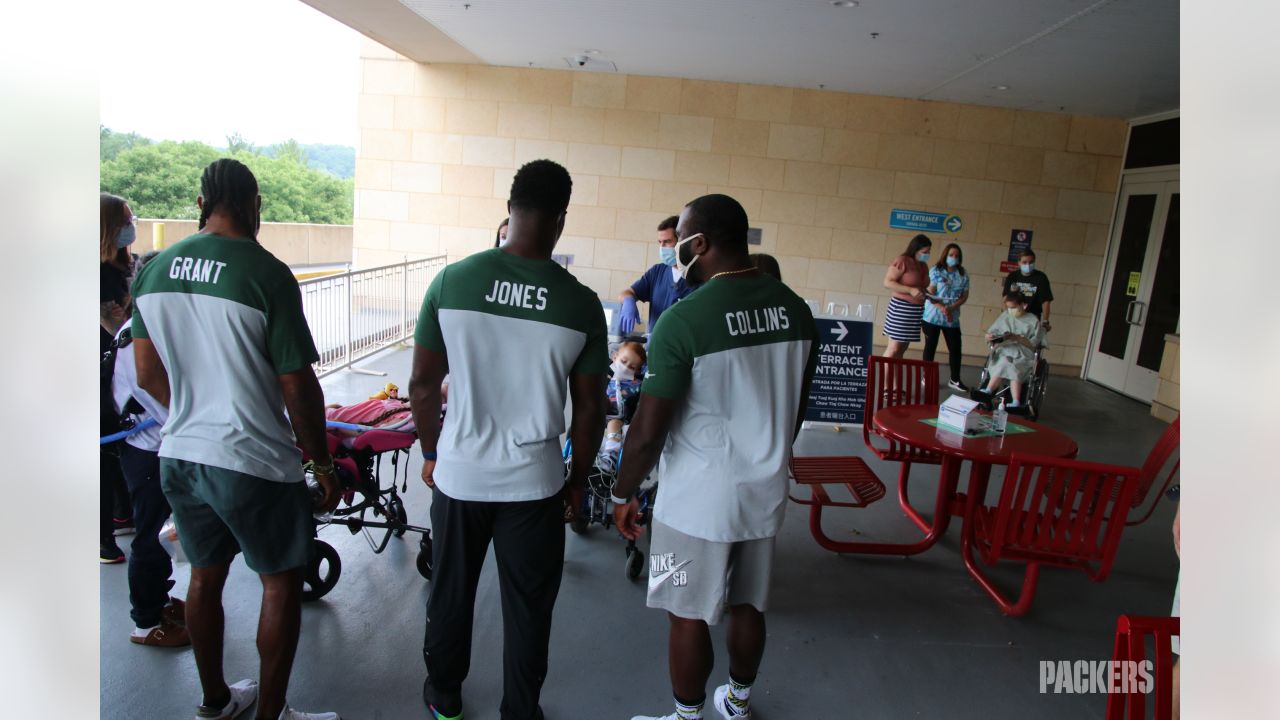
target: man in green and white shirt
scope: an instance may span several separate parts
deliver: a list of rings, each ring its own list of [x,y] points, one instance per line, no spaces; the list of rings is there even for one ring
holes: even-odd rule
[[[204,695],[197,718],[235,718],[256,700],[259,720],[338,720],[336,713],[306,714],[287,707],[286,693],[300,629],[302,581],[314,533],[313,511],[331,511],[341,496],[324,435],[323,393],[310,365],[318,357],[302,309],[299,287],[287,266],[256,242],[261,201],[255,176],[240,162],[222,158],[204,169],[199,199],[201,231],[164,250],[141,270],[133,287],[135,302],[132,330],[138,385],[169,410],[159,450],[161,483],[192,570],[185,615]],[[263,598],[257,639],[261,657],[261,697],[256,683],[245,679],[228,687],[223,674],[223,623],[222,592],[232,560],[239,552],[262,580]],[[300,444],[313,459],[324,496],[314,505],[302,477]]]
[[[417,326],[410,396],[424,456],[423,480],[432,488],[433,572],[424,645],[427,676],[423,693],[430,720],[462,717],[461,686],[469,671],[474,603],[477,583],[490,541],[494,545],[501,588],[505,639],[503,720],[540,720],[539,696],[546,673],[551,620],[563,570],[564,522],[577,506],[604,429],[604,375],[608,365],[606,328],[600,298],[549,257],[562,231],[571,190],[570,174],[554,161],[538,160],[523,166],[514,177],[509,200],[510,219],[506,244],[445,267],[433,281],[423,302]],[[567,494],[559,439],[565,430],[566,385],[572,398],[573,473]],[[449,373],[449,412],[440,428],[441,382]]]
[[[669,611],[671,673],[677,712],[659,719],[640,715],[632,720],[700,720],[714,660],[708,625],[719,621],[727,605],[730,616],[730,682],[717,688],[713,706],[725,718],[749,718],[749,694],[764,650],[766,609],[775,537],[782,523],[788,487],[788,461],[800,424],[817,357],[816,326],[806,303],[781,282],[756,270],[749,261],[746,213],[738,202],[724,195],[708,195],[688,203],[678,222],[677,260],[686,277],[700,287],[664,314],[652,337],[639,406],[628,435],[615,491],[615,517],[621,533],[632,539],[639,537],[635,493],[645,475],[658,463],[660,480],[651,544],[648,605]]]

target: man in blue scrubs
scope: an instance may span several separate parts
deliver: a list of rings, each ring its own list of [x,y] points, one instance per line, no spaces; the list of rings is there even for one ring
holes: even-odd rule
[[[676,239],[675,230],[679,216],[672,216],[660,222],[657,231],[661,262],[651,267],[629,288],[623,290],[618,299],[623,303],[619,319],[619,332],[624,336],[630,334],[639,320],[636,302],[650,302],[650,308],[647,329],[651,334],[662,313],[692,291],[675,267],[676,259]]]

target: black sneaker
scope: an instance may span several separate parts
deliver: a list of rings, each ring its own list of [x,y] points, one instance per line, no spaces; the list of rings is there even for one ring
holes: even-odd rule
[[[117,564],[125,562],[125,556],[121,549],[113,542],[109,544],[100,544],[100,564]]]
[[[135,525],[132,518],[121,519],[119,518],[113,518],[113,522],[114,528],[113,532],[115,536],[120,536],[132,534],[136,531]]]
[[[960,392],[969,392],[969,388],[962,383],[961,381],[957,380],[951,380],[948,384],[949,387]]]

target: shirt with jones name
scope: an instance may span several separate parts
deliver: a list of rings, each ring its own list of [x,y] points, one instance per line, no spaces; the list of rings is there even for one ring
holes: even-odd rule
[[[609,364],[603,307],[597,295],[554,261],[525,258],[492,248],[445,267],[434,279],[421,306],[414,342],[446,356],[449,374],[449,408],[439,437],[434,478],[437,487],[451,498],[470,501],[512,502],[544,499],[558,493],[565,483],[560,437],[564,433],[567,384],[571,375],[605,373]]]

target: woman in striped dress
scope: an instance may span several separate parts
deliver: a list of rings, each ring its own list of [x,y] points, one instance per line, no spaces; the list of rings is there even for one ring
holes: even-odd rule
[[[932,243],[926,235],[918,234],[912,239],[903,253],[894,259],[886,271],[884,286],[894,292],[889,303],[882,332],[890,339],[884,356],[902,358],[911,342],[919,341],[926,289],[929,283],[928,261]]]

